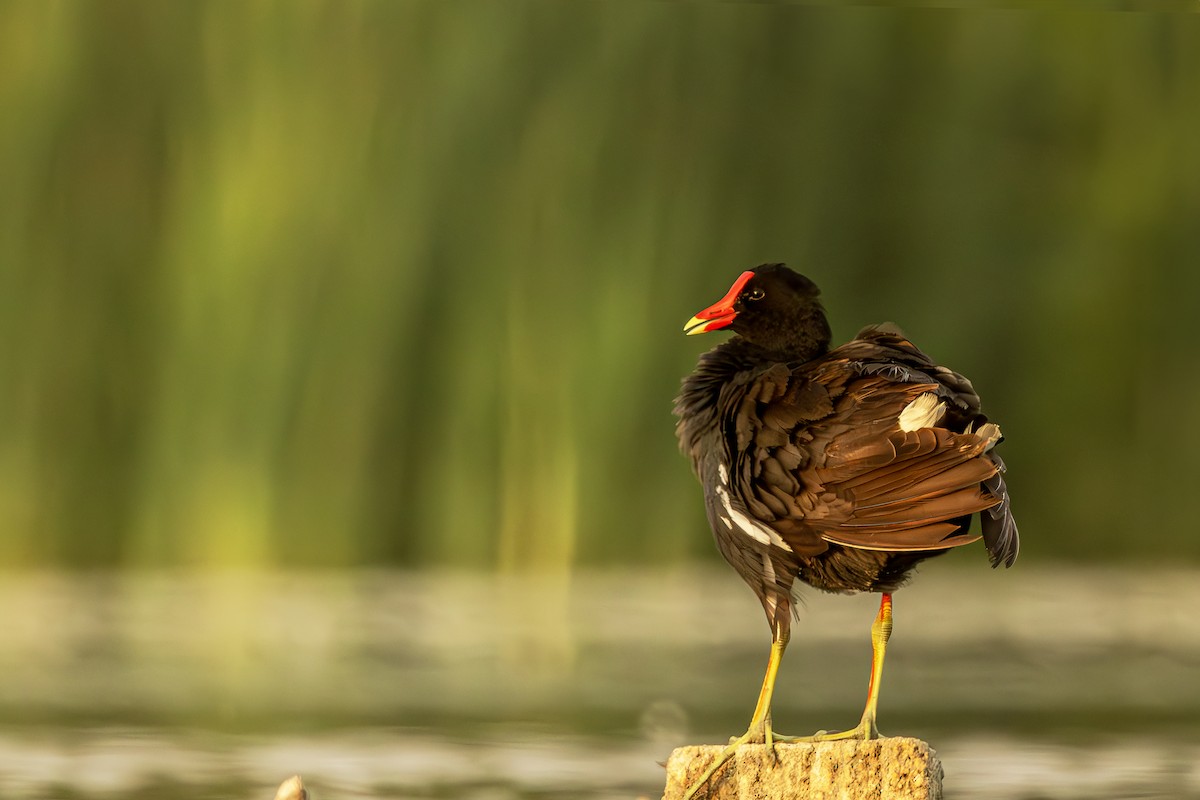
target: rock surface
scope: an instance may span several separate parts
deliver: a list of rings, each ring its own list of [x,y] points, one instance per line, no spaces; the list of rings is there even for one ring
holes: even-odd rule
[[[696,795],[696,799],[729,800],[858,800],[877,797],[883,800],[941,800],[943,768],[928,743],[915,738],[893,737],[867,741],[838,741],[814,743],[775,744],[774,755],[766,745],[743,745]],[[680,800],[693,781],[701,775],[724,750],[721,745],[680,747],[673,751],[667,764],[667,782],[663,800]]]

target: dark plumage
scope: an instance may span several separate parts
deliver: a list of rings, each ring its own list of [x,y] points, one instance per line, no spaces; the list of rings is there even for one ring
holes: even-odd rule
[[[968,379],[934,362],[891,325],[868,326],[847,344],[829,350],[830,329],[813,282],[777,263],[742,273],[724,299],[698,314],[688,324],[689,334],[728,328],[737,335],[704,354],[676,399],[677,435],[703,486],[709,521],[720,551],[759,597],[773,632],[772,666],[776,669],[790,632],[795,579],[829,592],[883,592],[871,693],[859,730],[820,737],[875,736],[874,703],[890,619],[890,593],[903,584],[916,563],[982,537],[993,566],[1012,564],[1018,552],[1018,536],[1003,478],[1003,463],[993,450],[1001,431],[981,413],[979,398]],[[770,666],[751,728],[740,741],[772,739],[769,711],[774,672]],[[980,535],[971,532],[971,519],[981,515]]]

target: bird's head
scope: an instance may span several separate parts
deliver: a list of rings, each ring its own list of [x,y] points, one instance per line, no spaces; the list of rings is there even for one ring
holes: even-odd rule
[[[688,336],[728,328],[749,342],[770,351],[794,357],[811,358],[828,350],[831,332],[819,299],[819,289],[812,281],[781,264],[765,264],[742,273],[722,299],[698,313],[687,322],[684,328]]]

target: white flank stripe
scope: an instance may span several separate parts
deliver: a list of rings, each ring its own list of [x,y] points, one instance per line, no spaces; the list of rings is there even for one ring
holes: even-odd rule
[[[761,557],[763,568],[763,572],[766,584],[769,588],[776,582],[776,575],[770,555],[764,552]],[[769,617],[773,618],[776,612],[778,603],[777,597],[773,591],[768,590],[766,593],[765,602],[768,607],[767,610]]]
[[[717,487],[717,493],[725,510],[733,523],[733,527],[761,543],[776,546],[788,552],[793,552],[792,550],[776,531],[752,519],[733,506],[727,488],[723,485]]]

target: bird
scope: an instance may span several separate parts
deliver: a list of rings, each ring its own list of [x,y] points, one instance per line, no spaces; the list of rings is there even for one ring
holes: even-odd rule
[[[694,315],[683,328],[690,335],[726,330],[735,335],[703,354],[683,383],[674,405],[677,438],[703,488],[707,517],[719,551],[759,599],[771,630],[771,650],[760,693],[746,733],[733,739],[684,796],[690,799],[742,744],[878,738],[877,706],[886,648],[892,629],[892,597],[921,561],[982,539],[993,568],[1012,565],[1018,556],[1019,537],[1005,480],[1005,465],[994,449],[1002,440],[1000,428],[982,413],[980,398],[968,379],[928,357],[891,322],[864,327],[851,341],[830,349],[831,329],[815,282],[782,264],[764,264],[741,273],[721,300]],[[872,662],[866,705],[856,728],[802,737],[783,736],[772,729],[771,707],[776,677],[790,637],[799,581],[825,593],[880,593],[880,607],[871,626]],[[970,524],[979,517],[978,533]]]

